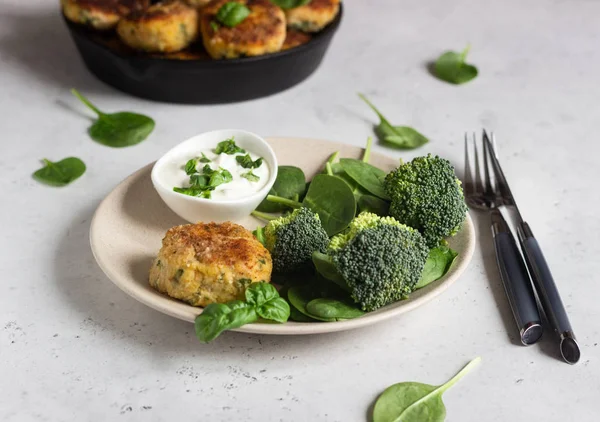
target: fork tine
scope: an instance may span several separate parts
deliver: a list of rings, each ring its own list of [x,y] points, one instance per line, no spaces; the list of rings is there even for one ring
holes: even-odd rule
[[[465,133],[465,141],[464,174],[464,188],[467,196],[472,195],[474,192],[473,182],[473,178],[471,170],[471,163],[469,155],[469,148],[468,135],[469,134]]]
[[[474,158],[475,166],[475,184],[474,188],[475,192],[479,193],[483,193],[483,186],[480,169],[479,157],[475,133],[473,133]]]
[[[510,203],[514,201],[513,197],[498,159],[495,149],[486,133],[484,132],[483,140],[487,147],[491,152],[490,156],[492,164],[492,169],[495,176],[497,186],[499,194],[505,202],[509,202]]]
[[[488,148],[488,142],[484,141],[487,136],[484,128],[483,135],[483,160],[484,164],[485,186],[485,193],[490,196],[495,196],[495,191],[492,185],[492,177],[490,174],[490,168],[488,156],[490,152]]]

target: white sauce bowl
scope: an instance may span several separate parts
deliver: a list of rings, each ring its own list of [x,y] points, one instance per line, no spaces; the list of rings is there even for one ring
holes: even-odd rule
[[[208,222],[216,222],[235,221],[248,216],[260,203],[267,195],[276,180],[278,164],[274,151],[263,138],[253,133],[241,130],[227,129],[229,130],[218,130],[197,135],[179,144],[170,150],[157,161],[152,169],[151,178],[154,187],[161,198],[171,210],[184,219],[193,223],[201,221]],[[267,183],[259,190],[246,197],[234,199],[210,199],[195,197],[174,192],[172,183],[166,182],[169,178],[166,172],[170,170],[175,162],[179,167],[184,166],[187,160],[198,154],[203,150],[216,148],[218,142],[234,137],[236,145],[263,158],[263,163],[269,167],[269,178]]]

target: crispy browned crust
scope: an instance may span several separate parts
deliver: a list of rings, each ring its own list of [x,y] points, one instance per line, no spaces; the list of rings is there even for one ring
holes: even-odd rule
[[[132,12],[126,19],[133,22],[142,22],[166,20],[175,15],[183,13],[188,13],[196,10],[181,1],[177,0],[167,0],[152,5],[145,9],[138,9]]]
[[[306,7],[316,11],[322,11],[331,10],[337,8],[340,2],[340,0],[312,0],[311,2],[306,5],[301,7]]]
[[[282,47],[282,50],[285,50],[293,48],[306,43],[310,41],[313,35],[296,30],[292,29],[288,29],[285,41]]]
[[[250,15],[242,22],[233,28],[222,26],[216,31],[211,26],[211,22],[216,20],[216,15],[221,6],[231,0],[214,0],[203,8],[201,19],[204,28],[210,28],[211,36],[218,32],[220,39],[225,43],[248,44],[260,44],[266,39],[277,36],[280,25],[284,19],[281,9],[268,0],[236,0],[236,2],[246,5],[251,11]]]
[[[124,16],[130,13],[143,10],[150,5],[150,0],[76,0],[72,1],[80,7],[92,11],[98,11],[104,13],[112,13]]]
[[[163,248],[174,244],[179,249],[190,247],[194,248],[196,259],[206,264],[219,264],[233,266],[237,261],[254,262],[259,257],[270,263],[271,259],[269,252],[248,230],[241,226],[230,222],[220,223],[202,223],[177,226],[168,230],[163,241]]]

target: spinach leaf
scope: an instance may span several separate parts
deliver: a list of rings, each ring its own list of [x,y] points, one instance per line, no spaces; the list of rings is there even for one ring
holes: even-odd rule
[[[146,139],[153,130],[155,126],[154,120],[147,116],[130,112],[104,113],[97,108],[86,98],[75,89],[70,90],[79,100],[98,115],[98,119],[93,123],[89,130],[90,137],[97,142],[107,146],[119,148],[135,145]]]
[[[212,161],[203,153],[201,153],[201,157],[198,158],[198,161],[201,163],[208,163]]]
[[[381,113],[363,94],[359,94],[359,97],[369,105],[372,110],[377,114],[380,119],[380,123],[375,127],[375,131],[378,137],[381,142],[400,149],[413,149],[421,146],[430,141],[427,138],[411,127],[405,126],[393,126]]]
[[[310,317],[314,318],[331,319],[336,321],[356,318],[364,315],[364,312],[355,306],[336,299],[322,298],[318,298],[312,300],[306,304],[306,310]]]
[[[303,206],[308,208],[319,215],[323,227],[329,236],[336,234],[345,229],[356,214],[356,200],[350,188],[344,181],[337,177],[326,174],[318,174],[313,179],[302,203],[288,199],[271,195],[267,195],[267,200],[276,203],[292,208],[299,208]]]
[[[478,74],[478,70],[475,66],[465,63],[466,57],[470,49],[469,45],[460,53],[449,51],[441,55],[436,61],[434,66],[435,76],[444,81],[454,84],[463,84],[475,78]]]
[[[290,309],[290,319],[296,322],[314,322],[318,320],[316,320],[304,314],[299,311],[293,306],[291,306]]]
[[[378,168],[360,160],[344,158],[340,160],[340,164],[345,173],[364,189],[374,195],[380,198],[390,200],[384,188],[383,181],[387,173]]]
[[[246,324],[252,323],[258,320],[257,312],[253,306],[242,301],[233,301],[225,304],[211,304],[204,308],[203,312],[195,320],[195,329],[197,338],[202,342],[207,343],[213,340],[220,335],[223,331],[238,328]]]
[[[226,3],[221,6],[217,12],[216,16],[216,20],[220,23],[226,26],[231,27],[235,27],[244,20],[250,15],[250,9],[245,5],[241,3],[231,1]]]
[[[44,167],[34,172],[33,175],[34,179],[42,183],[52,186],[64,186],[79,178],[85,172],[86,167],[83,161],[75,157],[69,157],[57,162],[52,162],[47,159],[43,158]]]
[[[414,289],[419,289],[440,278],[446,274],[458,255],[458,253],[447,246],[447,244],[443,244],[430,250],[428,257],[420,278]]]
[[[290,9],[302,6],[307,4],[311,2],[311,0],[271,0],[271,2],[280,7],[283,9]]]
[[[358,203],[359,212],[371,212],[376,214],[380,216],[389,216],[389,211],[390,203],[384,200],[374,196],[370,195],[364,195],[359,198]]]
[[[288,199],[294,199],[295,195],[303,196],[306,190],[306,182],[304,173],[300,168],[293,166],[279,166],[276,181],[268,194]],[[270,202],[265,199],[260,203],[256,211],[272,213],[282,211],[286,209],[285,205]]]
[[[435,386],[413,382],[406,382],[393,385],[387,388],[377,400],[374,407],[373,416],[373,422],[442,422],[445,418],[446,410],[442,400],[442,394],[480,362],[481,358],[477,357],[464,367],[462,370],[446,383],[440,386]]]
[[[349,291],[349,289],[346,282],[338,271],[328,255],[315,250],[312,255],[312,260],[318,273],[326,279],[333,282],[344,290]]]
[[[320,218],[322,226],[329,236],[339,233],[347,227],[356,214],[356,200],[351,190],[344,181],[334,176],[319,174],[314,177],[303,201],[302,204],[318,214]]]
[[[218,154],[224,153],[228,155],[233,155],[239,153],[246,153],[246,151],[235,144],[234,137],[232,138],[219,142],[215,150],[215,153]]]
[[[236,160],[238,164],[239,164],[244,168],[250,169],[257,168],[261,166],[263,161],[263,158],[258,158],[257,160],[253,161],[249,153],[244,156],[236,156]]]
[[[247,172],[242,174],[241,173],[241,177],[245,178],[251,182],[258,182],[260,179],[260,177],[255,174],[251,171],[251,170]]]
[[[310,285],[301,285],[299,286],[294,286],[289,289],[287,294],[290,304],[298,311],[302,314],[308,317],[319,321],[328,322],[333,322],[336,320],[331,318],[327,319],[311,316],[307,311],[306,307],[310,301],[318,297],[314,292]]]

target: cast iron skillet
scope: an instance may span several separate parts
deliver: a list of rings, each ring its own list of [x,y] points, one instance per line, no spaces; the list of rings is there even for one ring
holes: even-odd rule
[[[335,20],[317,34],[307,43],[285,51],[262,56],[223,60],[215,60],[208,58],[193,60],[182,60],[144,56],[117,50],[98,40],[98,35],[83,27],[65,20],[78,50],[85,64],[91,72],[104,82],[132,95],[157,101],[175,103],[201,104],[234,102],[257,98],[273,94],[289,88],[301,82],[313,73],[319,66],[342,19],[343,5]]]

